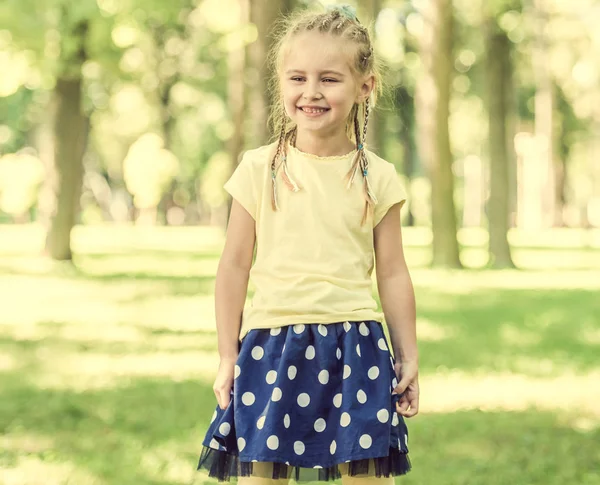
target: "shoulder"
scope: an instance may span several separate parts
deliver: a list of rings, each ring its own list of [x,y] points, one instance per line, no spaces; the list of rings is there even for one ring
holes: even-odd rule
[[[367,150],[367,156],[369,164],[369,175],[371,175],[377,180],[385,180],[389,177],[393,176],[397,176],[397,172],[394,164],[380,157],[372,151]]]
[[[261,169],[267,166],[269,166],[273,156],[274,156],[277,144],[273,143],[256,148],[248,150],[244,152],[240,161],[240,165],[243,164],[247,165],[255,169]]]

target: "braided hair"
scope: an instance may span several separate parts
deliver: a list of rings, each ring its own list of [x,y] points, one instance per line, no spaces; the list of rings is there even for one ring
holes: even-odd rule
[[[281,173],[281,179],[289,190],[296,192],[302,189],[290,173],[287,162],[287,143],[294,144],[297,131],[295,124],[289,120],[285,112],[281,93],[280,78],[285,48],[293,37],[298,34],[310,31],[327,34],[344,39],[356,46],[354,61],[350,66],[353,74],[357,77],[373,74],[376,81],[376,87],[380,89],[378,66],[373,54],[373,48],[368,29],[360,23],[350,6],[332,6],[325,12],[302,11],[290,17],[281,20],[277,26],[280,33],[270,53],[270,59],[273,69],[273,75],[270,88],[274,99],[280,100],[274,107],[271,114],[271,121],[274,133],[278,135],[276,149],[270,164],[271,180],[271,197],[273,210],[279,210],[277,187],[277,176]],[[365,149],[365,144],[371,104],[375,102],[377,93],[373,92],[364,103],[354,105],[349,115],[346,126],[347,135],[353,140],[356,146],[356,153],[346,177],[347,188],[353,184],[358,174],[362,174],[363,194],[365,202],[361,225],[365,223],[372,214],[377,201],[370,184],[368,176],[369,164]]]

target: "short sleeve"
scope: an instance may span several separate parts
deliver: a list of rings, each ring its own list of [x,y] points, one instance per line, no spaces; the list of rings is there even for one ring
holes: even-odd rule
[[[374,227],[378,225],[392,206],[398,203],[403,205],[406,200],[406,193],[400,181],[400,179],[394,167],[391,163],[388,163],[386,172],[381,183],[379,191],[375,194],[377,199],[377,203],[374,210]]]
[[[224,189],[239,203],[243,206],[246,211],[256,220],[258,191],[256,185],[258,181],[252,162],[252,158],[248,151],[243,156],[240,162],[229,179],[224,185]]]

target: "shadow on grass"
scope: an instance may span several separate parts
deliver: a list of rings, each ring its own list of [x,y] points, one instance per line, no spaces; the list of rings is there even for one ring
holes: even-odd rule
[[[100,478],[105,484],[181,484],[186,482],[169,479],[165,476],[175,460],[194,471],[202,440],[216,404],[210,385],[197,381],[174,382],[168,379],[133,379],[123,387],[82,392],[42,389],[30,385],[17,375],[2,375],[0,383],[4,395],[0,403],[0,430],[3,434],[0,468],[8,469],[15,466],[20,456],[33,456],[43,460],[73,463]],[[407,485],[427,484],[478,485],[562,485],[566,484],[599,485],[597,444],[600,440],[600,429],[578,431],[555,415],[532,410],[525,412],[494,412],[468,411],[448,414],[422,415],[409,421],[411,457],[414,471],[398,481]],[[39,436],[41,445],[26,449],[19,445],[18,435]],[[149,455],[156,462],[152,472],[142,465]]]

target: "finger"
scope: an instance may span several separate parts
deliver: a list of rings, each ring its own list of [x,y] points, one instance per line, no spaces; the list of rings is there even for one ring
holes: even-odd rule
[[[397,403],[397,412],[401,414],[406,411],[409,407],[409,401],[403,398]]]
[[[396,386],[395,391],[400,394],[402,394],[406,389],[410,383],[411,381],[409,377],[407,376],[403,376],[398,385]]]
[[[419,407],[419,403],[418,398],[414,398],[416,399],[411,400],[409,409],[403,413],[403,416],[409,418],[414,416],[418,414]]]

